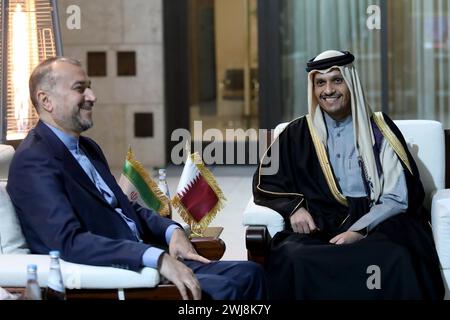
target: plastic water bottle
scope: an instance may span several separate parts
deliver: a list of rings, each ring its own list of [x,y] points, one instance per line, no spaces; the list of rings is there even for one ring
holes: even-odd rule
[[[42,300],[42,296],[40,287],[37,280],[37,265],[33,264],[29,264],[27,267],[27,282],[25,290],[23,297],[24,300]]]
[[[60,267],[60,263],[59,259],[60,255],[59,251],[54,250],[49,252],[50,258],[50,269],[49,273],[46,294],[46,300],[66,300],[66,294],[61,271]]]
[[[170,200],[170,194],[166,178],[166,169],[159,169],[158,174],[159,172],[159,177],[158,186],[162,193],[163,192]],[[171,219],[172,217],[172,208],[170,202],[169,205],[169,214],[167,217]]]

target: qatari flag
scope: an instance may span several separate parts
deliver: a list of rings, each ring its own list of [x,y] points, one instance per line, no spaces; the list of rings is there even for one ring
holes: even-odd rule
[[[177,208],[183,220],[191,226],[191,230],[196,233],[201,235],[213,219],[217,213],[223,206],[225,198],[217,183],[216,179],[210,171],[204,166],[198,153],[188,155],[177,189],[176,194],[172,201],[173,206]]]

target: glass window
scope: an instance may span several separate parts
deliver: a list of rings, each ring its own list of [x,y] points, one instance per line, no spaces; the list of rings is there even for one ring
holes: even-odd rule
[[[370,5],[379,5],[379,1],[369,0],[283,0],[281,15],[282,66],[283,108],[283,122],[307,113],[307,74],[305,70],[305,65],[308,60],[323,51],[328,49],[349,50],[355,55],[356,59],[355,63],[363,84],[367,98],[374,110],[381,110],[381,74],[380,29],[368,29],[366,20],[371,16],[365,12]]]
[[[389,50],[389,114],[395,119],[429,119],[441,121],[446,128],[450,128],[449,99],[449,89],[450,79],[449,66],[450,49],[449,36],[450,5],[447,0],[435,0],[431,1],[415,0],[402,0],[398,1],[388,1],[389,16],[388,20]]]
[[[304,69],[306,61],[324,50],[331,49],[348,50],[355,54],[355,62],[369,103],[374,111],[381,110],[386,111],[394,119],[429,119],[441,121],[446,128],[450,127],[449,97],[450,93],[450,45],[449,38],[450,16],[450,3],[446,0],[400,0],[392,1],[378,0],[282,0],[281,25],[283,109],[283,122],[307,113],[307,77]],[[387,28],[369,28],[370,19],[375,12],[368,10],[370,5],[380,6],[385,3]],[[382,90],[385,86],[387,93],[386,105],[382,107]],[[385,46],[381,46],[383,39],[387,39]]]
[[[258,62],[257,39],[257,0],[229,0],[225,1],[203,0],[193,0],[188,2],[189,83],[190,125],[191,133],[200,123],[203,130],[210,129],[217,129],[221,134],[223,139],[218,139],[232,142],[235,137],[231,137],[226,134],[227,129],[240,128],[244,130],[258,127]]]

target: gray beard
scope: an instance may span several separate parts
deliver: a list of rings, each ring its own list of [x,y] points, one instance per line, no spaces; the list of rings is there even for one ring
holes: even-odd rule
[[[71,122],[72,128],[73,128],[75,132],[79,132],[80,133],[86,131],[92,127],[93,126],[93,122],[92,120],[88,120],[82,121],[81,116],[78,111],[77,113],[73,114],[72,120]]]

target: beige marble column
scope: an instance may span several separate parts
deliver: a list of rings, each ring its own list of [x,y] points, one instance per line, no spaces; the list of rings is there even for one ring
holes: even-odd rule
[[[132,147],[137,159],[147,166],[164,166],[166,162],[165,155],[164,82],[162,27],[162,0],[59,0],[59,9],[64,55],[73,57],[80,60],[86,69],[87,51],[106,51],[107,61],[107,77],[91,77],[93,89],[98,99],[94,114],[94,127],[85,133],[96,140],[103,149],[111,167],[115,170],[122,167],[128,146]],[[136,76],[117,76],[117,65],[116,56],[118,51],[136,51]],[[153,137],[138,138],[134,136],[134,114],[137,112],[153,113]],[[66,25],[66,20],[71,16],[66,11],[70,5],[76,5],[80,8],[81,28],[70,30]]]

